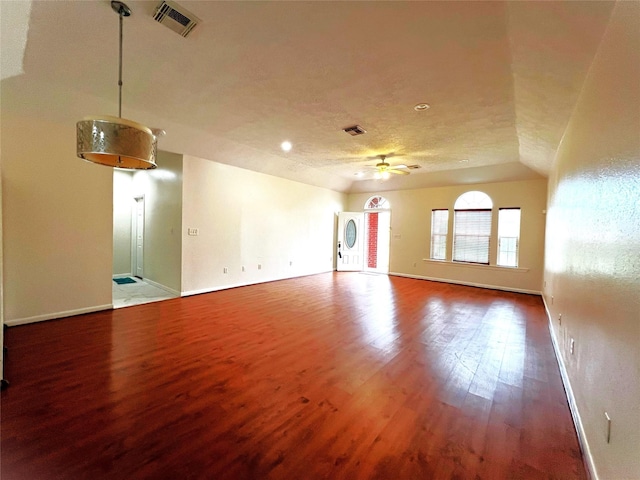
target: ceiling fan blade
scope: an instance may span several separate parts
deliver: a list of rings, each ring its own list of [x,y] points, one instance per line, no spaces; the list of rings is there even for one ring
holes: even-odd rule
[[[397,169],[404,169],[408,168],[408,166],[403,164],[398,164],[400,165],[393,165],[392,168]]]
[[[386,171],[391,173],[403,175],[409,175],[410,173],[410,172],[403,170],[397,170],[394,168],[390,168],[392,169],[387,169]]]

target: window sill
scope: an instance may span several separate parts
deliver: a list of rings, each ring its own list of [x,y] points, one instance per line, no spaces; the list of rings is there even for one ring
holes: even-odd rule
[[[426,263],[439,264],[457,267],[464,267],[468,268],[486,270],[507,271],[521,273],[525,273],[530,270],[527,268],[513,267],[490,265],[476,264],[472,263],[456,262],[445,260],[441,260],[427,259],[425,258],[421,260]]]

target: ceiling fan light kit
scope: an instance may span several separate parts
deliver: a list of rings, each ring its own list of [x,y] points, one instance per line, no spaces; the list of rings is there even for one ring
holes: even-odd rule
[[[374,174],[374,178],[381,180],[386,180],[390,178],[391,174],[408,175],[411,173],[407,170],[410,168],[405,165],[395,165],[393,166],[386,162],[386,158],[391,155],[389,154],[385,155],[380,155],[376,156],[382,161],[371,167],[376,168],[376,172]]]
[[[121,118],[122,102],[122,60],[123,18],[131,15],[131,11],[127,5],[122,2],[114,0],[110,2],[112,9],[118,14],[119,18],[119,105],[118,117],[107,116],[87,117],[77,123],[77,157],[94,163],[111,167],[130,169],[151,169],[156,168],[157,144],[157,135],[164,134],[162,130],[153,131],[149,128],[137,122]]]

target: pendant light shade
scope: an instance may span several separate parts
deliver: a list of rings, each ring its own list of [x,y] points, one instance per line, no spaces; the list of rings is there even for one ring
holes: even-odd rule
[[[77,156],[85,160],[98,164],[112,167],[128,169],[151,169],[156,168],[157,138],[153,131],[145,126],[136,122],[121,118],[122,100],[122,59],[123,17],[130,16],[131,12],[127,5],[122,2],[113,0],[111,4],[112,8],[119,16],[120,27],[119,58],[119,116],[86,117],[77,123]]]
[[[133,121],[115,117],[103,116],[101,117],[87,117],[77,123],[77,153],[78,157],[98,164],[125,169],[156,169],[157,139],[151,130],[143,125]]]

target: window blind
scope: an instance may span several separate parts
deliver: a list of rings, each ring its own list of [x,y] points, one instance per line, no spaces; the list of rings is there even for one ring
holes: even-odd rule
[[[431,241],[431,259],[442,260],[446,260],[446,248],[448,229],[448,224],[449,210],[432,210]]]
[[[480,210],[455,210],[454,223],[454,232],[453,261],[485,264],[489,264],[489,250],[491,230],[492,211],[489,209],[482,209]]]

